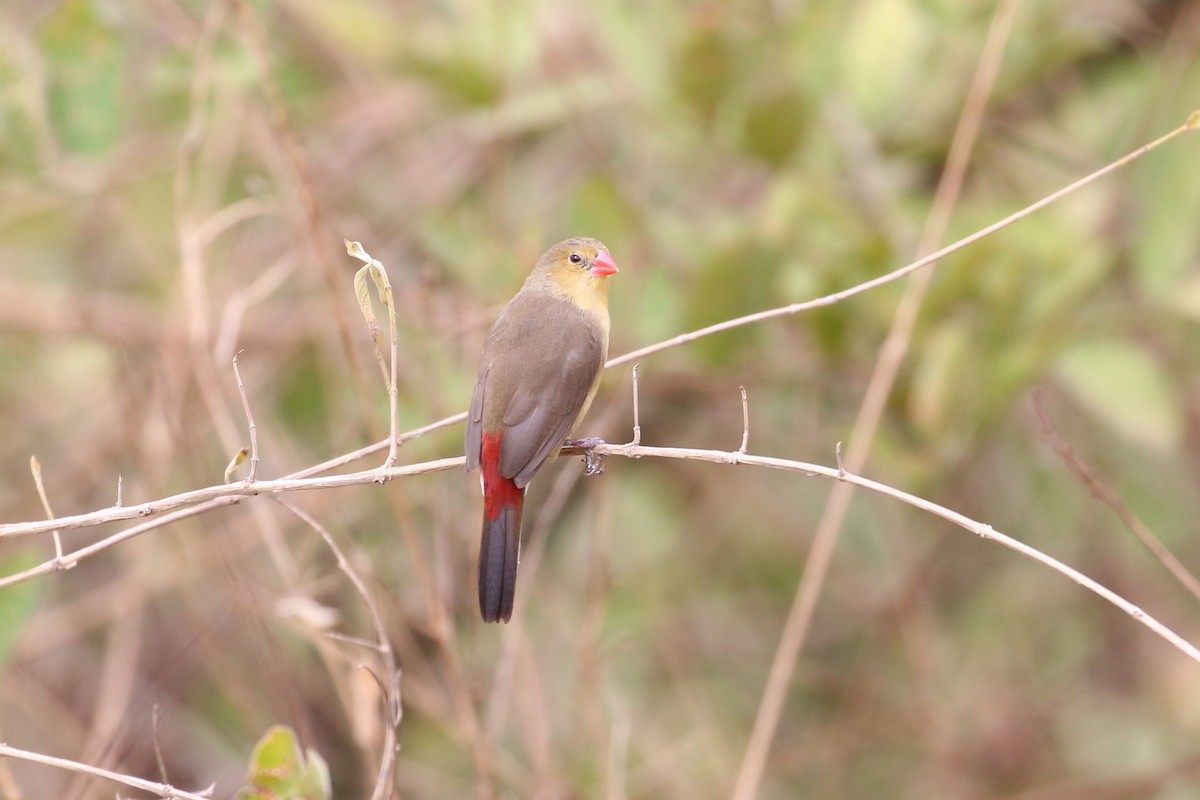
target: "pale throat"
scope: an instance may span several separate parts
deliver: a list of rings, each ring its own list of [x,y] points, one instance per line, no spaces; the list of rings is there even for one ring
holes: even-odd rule
[[[609,329],[609,315],[607,305],[608,285],[606,277],[594,277],[590,276],[579,281],[572,281],[569,285],[562,287],[552,284],[552,289],[555,293],[574,304],[594,318],[601,324],[607,337]]]

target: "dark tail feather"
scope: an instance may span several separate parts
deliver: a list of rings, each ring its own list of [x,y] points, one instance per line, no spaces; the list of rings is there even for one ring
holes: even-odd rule
[[[485,622],[508,622],[512,614],[519,556],[521,516],[521,503],[504,505],[495,517],[490,519],[485,516],[483,523],[478,573],[478,588],[481,613]]]

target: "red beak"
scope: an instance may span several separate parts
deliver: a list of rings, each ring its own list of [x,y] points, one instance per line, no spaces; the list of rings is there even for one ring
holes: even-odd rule
[[[594,263],[589,272],[593,276],[599,277],[611,275],[619,272],[618,268],[608,251],[601,249],[595,258]]]

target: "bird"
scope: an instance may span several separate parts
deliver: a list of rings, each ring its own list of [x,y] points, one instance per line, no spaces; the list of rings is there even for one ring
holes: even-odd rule
[[[588,409],[595,394],[607,355],[609,334],[608,281],[619,270],[607,247],[594,238],[571,238],[554,245],[541,256],[516,295],[507,303],[486,335],[466,422],[465,447],[467,473],[478,467],[485,501],[478,568],[478,591],[481,615],[485,622],[509,622],[513,608],[520,547],[520,533],[525,489],[538,470],[561,449],[563,442]]]

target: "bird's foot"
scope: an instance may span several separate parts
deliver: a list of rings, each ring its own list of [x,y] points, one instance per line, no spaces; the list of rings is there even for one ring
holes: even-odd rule
[[[596,453],[594,447],[605,444],[603,440],[597,437],[589,437],[581,439],[567,439],[563,444],[563,448],[576,448],[582,451],[585,465],[585,475],[589,476],[601,474],[604,470],[603,463],[606,455]]]

